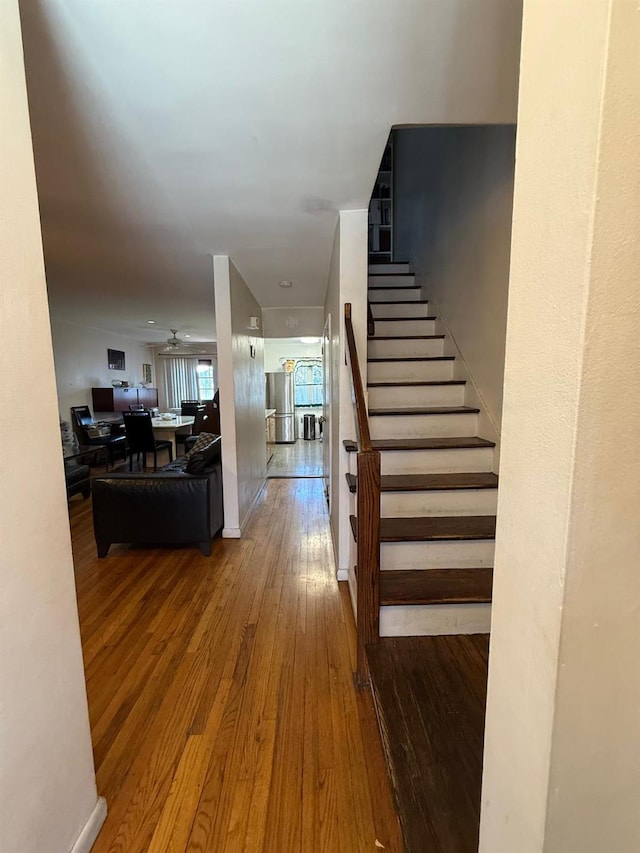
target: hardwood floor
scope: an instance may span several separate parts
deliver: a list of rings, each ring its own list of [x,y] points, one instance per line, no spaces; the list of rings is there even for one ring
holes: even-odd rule
[[[158,549],[114,546],[106,560],[96,560],[89,501],[72,499],[70,511],[85,667],[99,793],[107,797],[109,814],[93,851],[173,853],[179,851],[272,851],[276,853],[347,851],[402,850],[402,841],[389,787],[370,693],[356,694],[353,684],[355,634],[347,592],[336,584],[322,479],[269,480],[243,540],[215,540],[212,558],[203,557],[196,548]]]
[[[267,468],[267,478],[323,477],[323,443],[319,439],[311,440],[298,439],[294,444],[274,444],[269,446],[273,453]]]
[[[489,641],[488,635],[440,636],[386,638],[367,648],[375,699],[385,742],[407,853],[474,853],[478,850],[484,725]]]

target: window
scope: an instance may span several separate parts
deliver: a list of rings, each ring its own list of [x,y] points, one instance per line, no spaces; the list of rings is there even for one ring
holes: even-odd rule
[[[322,405],[322,393],[323,389],[322,370],[322,363],[320,358],[313,359],[301,359],[297,361],[294,370],[294,401],[296,406],[303,406]]]
[[[212,400],[216,391],[215,378],[215,358],[202,358],[175,356],[168,356],[163,359],[164,377],[168,408],[179,408],[182,400]]]
[[[184,399],[194,399],[198,393],[197,378],[195,359],[184,357],[165,357],[163,361],[164,379],[167,398],[167,404],[169,408],[175,408],[180,406],[180,401]]]
[[[215,393],[215,377],[212,359],[198,359],[196,370],[197,372],[198,400],[212,400]]]

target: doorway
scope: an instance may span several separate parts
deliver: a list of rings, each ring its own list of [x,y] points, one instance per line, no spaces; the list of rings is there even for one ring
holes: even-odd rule
[[[322,342],[320,336],[314,337],[264,339],[267,420],[267,478],[323,477],[323,377]]]

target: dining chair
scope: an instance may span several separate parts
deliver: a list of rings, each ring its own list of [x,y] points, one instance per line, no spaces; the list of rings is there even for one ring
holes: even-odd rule
[[[147,411],[144,405],[140,404],[129,404],[128,410],[131,411],[143,411],[141,412]]]
[[[194,423],[189,427],[178,429],[175,432],[176,450],[179,444],[184,447],[187,439],[193,435],[198,435],[208,427],[209,418],[205,411],[204,404],[199,410],[195,412],[194,418]]]
[[[157,470],[157,454],[159,450],[165,449],[169,450],[169,460],[173,461],[173,449],[172,442],[168,440],[158,440],[154,436],[150,412],[145,411],[124,411],[122,414],[125,427],[126,438],[129,448],[129,470],[133,470],[133,455],[137,453],[137,462],[140,463],[140,454],[143,454],[143,469],[146,470],[146,453],[153,453],[154,459],[154,471]]]
[[[181,400],[181,416],[193,416],[199,411],[205,411],[205,404],[197,400]]]
[[[122,458],[126,460],[127,444],[125,435],[111,434],[90,436],[89,430],[96,425],[89,406],[71,406],[72,421],[75,432],[81,444],[92,446],[102,446],[106,449],[108,465],[113,466],[116,453],[122,454]]]

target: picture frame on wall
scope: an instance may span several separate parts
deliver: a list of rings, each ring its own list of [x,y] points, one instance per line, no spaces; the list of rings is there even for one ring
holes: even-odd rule
[[[152,365],[147,363],[142,363],[142,380],[144,384],[152,384]]]
[[[107,352],[108,354],[108,368],[111,370],[125,370],[125,352],[108,348]]]

